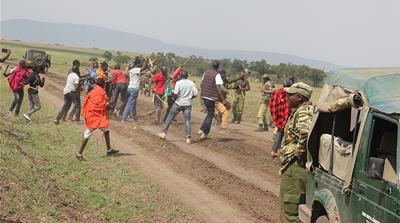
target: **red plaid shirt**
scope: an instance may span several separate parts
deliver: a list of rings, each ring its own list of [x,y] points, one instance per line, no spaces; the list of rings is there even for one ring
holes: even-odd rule
[[[284,129],[287,120],[289,115],[288,96],[288,95],[287,91],[282,88],[283,89],[276,90],[272,92],[272,95],[270,100],[269,107],[271,114],[275,127],[276,127],[281,130]]]

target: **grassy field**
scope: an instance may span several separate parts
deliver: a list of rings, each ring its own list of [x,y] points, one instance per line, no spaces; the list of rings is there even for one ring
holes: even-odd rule
[[[85,153],[89,159],[84,162],[78,162],[73,155],[79,147],[82,134],[74,124],[65,124],[61,127],[52,123],[57,110],[46,103],[42,100],[42,110],[33,115],[34,123],[30,125],[25,124],[23,120],[10,118],[5,113],[11,101],[11,94],[8,89],[6,80],[1,76],[0,89],[0,216],[0,221],[5,220],[27,222],[167,222],[188,222],[192,221],[187,212],[175,202],[161,194],[158,188],[153,185],[142,176],[126,167],[122,162],[120,157],[106,157],[104,146],[91,141]],[[20,112],[24,113],[27,109],[27,97]]]
[[[41,44],[33,43],[1,40],[0,42],[2,47],[11,48],[12,52],[11,59],[16,60],[21,59],[25,52],[30,48],[46,50],[46,52],[52,55],[52,61],[53,65],[50,69],[51,72],[66,74],[71,66],[72,60],[76,59],[80,60],[82,64],[81,69],[84,69],[88,66],[90,57],[95,56],[101,58],[101,56],[106,50],[68,47],[57,45]],[[260,103],[260,90],[261,84],[257,80],[250,77],[251,91],[246,94],[245,107],[243,116],[243,120],[252,123],[257,123],[257,116]],[[357,73],[365,74],[370,73],[396,73],[400,72],[400,68],[355,68],[350,71]],[[315,87],[311,100],[314,104],[317,102],[320,94],[321,88]],[[189,78],[195,81],[198,88],[201,81],[200,74],[190,74]],[[197,110],[201,110],[200,99],[194,101],[194,108]],[[229,96],[229,101],[233,103],[233,92],[231,92]],[[127,55],[134,56],[138,55],[137,53],[125,52]],[[276,84],[276,88],[280,88],[281,84]],[[116,52],[110,51],[114,54]]]
[[[49,71],[63,74],[67,73],[71,66],[72,60],[76,59],[80,60],[82,64],[81,69],[84,69],[88,66],[90,57],[95,56],[100,58],[105,50],[93,49],[77,48],[54,45],[32,43],[15,41],[8,41],[2,40],[1,43],[2,47],[9,48],[12,50],[11,60],[17,61],[22,58],[22,57],[28,49],[40,49],[45,51],[52,56],[52,66]],[[260,92],[259,90],[261,85],[257,80],[250,78],[251,91],[246,94],[245,106],[243,120],[247,122],[256,123],[257,121],[257,116],[260,103]],[[200,74],[190,74],[190,79],[194,80],[198,88],[201,81]],[[201,110],[200,100],[196,99],[193,107],[197,110]],[[316,88],[312,100],[316,102],[319,95],[319,88]],[[230,94],[229,102],[233,102],[233,90]],[[135,56],[139,54],[126,52],[129,56]],[[278,89],[279,85],[276,86]]]
[[[67,47],[59,45],[55,45],[34,43],[15,41],[0,40],[1,48],[9,48],[12,50],[11,59],[16,61],[20,60],[28,49],[35,49],[42,50],[46,51],[46,53],[51,55],[51,60],[52,66],[50,69],[51,72],[64,73],[68,71],[72,64],[72,61],[76,59],[81,61],[82,67],[87,67],[90,63],[89,58],[93,57],[97,57],[102,62],[102,56],[105,50],[97,49],[78,48],[72,47]],[[123,53],[132,57],[139,55],[134,53],[128,52],[123,52]],[[109,50],[115,55],[115,51]]]

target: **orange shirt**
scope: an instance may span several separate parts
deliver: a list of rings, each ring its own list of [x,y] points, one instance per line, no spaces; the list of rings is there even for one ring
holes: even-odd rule
[[[106,71],[104,71],[100,69],[96,72],[96,78],[99,79],[104,79],[106,82],[109,81],[108,72]]]
[[[106,109],[108,101],[105,90],[101,86],[96,85],[87,95],[83,106],[82,115],[84,118],[87,129],[94,130],[100,128],[109,128],[109,123],[107,115],[107,109]]]

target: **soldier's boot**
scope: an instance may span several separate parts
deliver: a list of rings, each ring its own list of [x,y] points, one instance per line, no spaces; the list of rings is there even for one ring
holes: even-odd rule
[[[269,131],[269,129],[268,124],[264,124],[263,127],[264,131]]]
[[[239,117],[236,122],[238,124],[240,124],[241,120],[241,117]]]
[[[259,124],[259,127],[254,131],[257,132],[264,132],[265,131],[263,125],[264,124]]]

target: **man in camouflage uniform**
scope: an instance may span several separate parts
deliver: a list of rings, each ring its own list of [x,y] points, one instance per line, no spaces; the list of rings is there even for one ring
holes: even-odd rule
[[[258,122],[259,126],[256,130],[256,132],[259,132],[268,131],[268,127],[272,125],[273,122],[269,111],[269,103],[272,93],[273,87],[274,87],[270,79],[267,74],[263,74],[262,79],[263,83],[260,90],[261,92],[261,102],[258,114]]]
[[[281,213],[280,217],[281,223],[299,222],[298,213],[298,205],[305,202],[306,172],[305,166],[306,160],[306,143],[312,120],[313,107],[309,101],[312,93],[312,88],[302,82],[298,82],[291,86],[288,91],[288,103],[289,107],[292,111],[285,125],[283,138],[280,155],[282,166],[280,170],[281,177],[280,194],[280,199]]]
[[[241,121],[244,108],[245,98],[246,91],[250,91],[250,86],[249,82],[246,77],[246,75],[250,72],[246,69],[242,71],[241,70],[240,79],[234,83],[232,89],[234,89],[235,94],[234,96],[234,100],[232,106],[233,118],[232,123],[235,123],[240,124]]]

